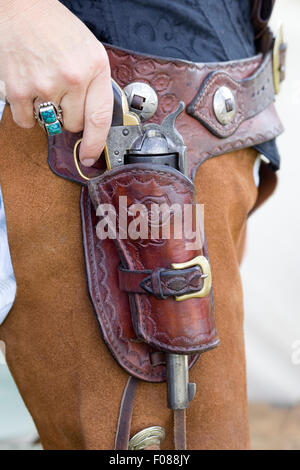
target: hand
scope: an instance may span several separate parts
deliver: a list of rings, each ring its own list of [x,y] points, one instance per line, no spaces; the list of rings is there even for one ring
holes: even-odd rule
[[[0,0],[0,79],[6,83],[6,98],[10,104],[14,121],[23,128],[30,128],[34,126],[33,103],[36,98],[40,102],[52,101],[62,106],[64,127],[71,132],[78,132],[84,129],[79,158],[84,165],[91,166],[98,159],[103,149],[110,126],[113,106],[113,98],[108,57],[103,46],[81,21],[57,0]]]

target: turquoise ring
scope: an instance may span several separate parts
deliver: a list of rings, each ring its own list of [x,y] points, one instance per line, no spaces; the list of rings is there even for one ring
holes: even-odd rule
[[[62,111],[61,107],[52,102],[45,102],[40,104],[39,105],[37,111],[34,112],[35,117],[38,121],[41,127],[43,127],[46,132],[50,137],[61,133],[63,124],[62,121]]]

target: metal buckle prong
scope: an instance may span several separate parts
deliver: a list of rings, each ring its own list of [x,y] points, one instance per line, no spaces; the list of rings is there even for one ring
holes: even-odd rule
[[[210,292],[212,285],[212,279],[211,270],[209,262],[206,257],[202,256],[197,256],[191,260],[183,263],[173,263],[171,266],[172,268],[177,270],[184,269],[195,266],[199,266],[203,273],[201,277],[204,278],[203,286],[201,290],[192,293],[186,294],[179,296],[175,296],[175,301],[180,301],[189,299],[194,298],[201,298],[207,296]]]

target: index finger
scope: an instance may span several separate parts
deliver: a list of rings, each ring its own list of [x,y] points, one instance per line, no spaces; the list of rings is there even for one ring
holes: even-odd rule
[[[86,166],[91,166],[97,161],[101,154],[106,142],[107,137],[111,124],[113,108],[113,93],[109,67],[97,75],[91,82],[88,88],[85,102],[83,138],[81,144],[79,156],[82,163]]]

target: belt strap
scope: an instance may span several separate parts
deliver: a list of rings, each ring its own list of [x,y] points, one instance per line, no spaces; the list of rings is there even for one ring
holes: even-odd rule
[[[249,77],[239,80],[233,79],[226,71],[221,71],[211,72],[205,80],[196,96],[187,108],[189,114],[197,119],[215,135],[220,138],[230,137],[243,122],[255,116],[260,113],[270,105],[275,100],[275,93],[273,81],[273,73],[272,50],[265,57],[262,63],[255,73]],[[215,107],[216,93],[221,87],[225,87],[231,92],[231,98],[228,98],[228,109],[227,114],[234,110],[236,115],[225,125],[219,122],[215,112]]]

